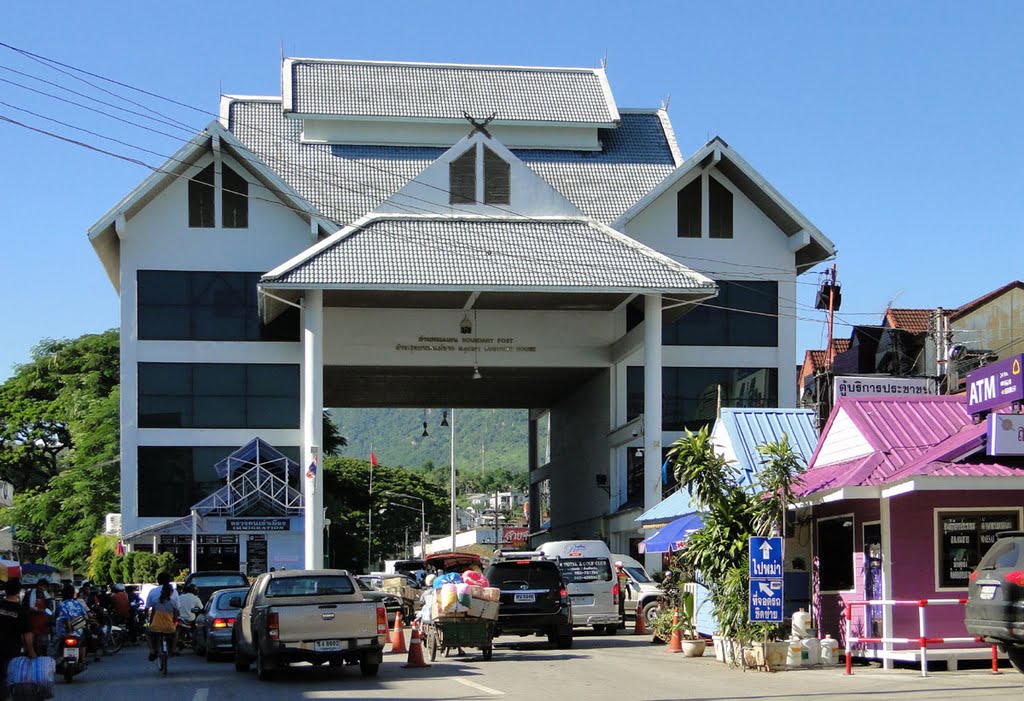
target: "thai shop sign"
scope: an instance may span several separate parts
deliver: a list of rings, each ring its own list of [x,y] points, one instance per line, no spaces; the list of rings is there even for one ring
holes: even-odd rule
[[[996,362],[967,374],[968,412],[973,414],[991,409],[995,407],[1024,400],[1024,384],[1021,371],[1024,354]]]
[[[290,531],[290,518],[228,518],[226,521],[226,531],[246,531],[265,532]]]
[[[834,380],[834,402],[842,397],[853,396],[920,396],[937,394],[937,384],[935,378],[923,377],[903,377],[881,376],[836,376]]]
[[[987,454],[991,456],[1024,456],[1024,415],[1012,414],[993,414],[987,416]]]

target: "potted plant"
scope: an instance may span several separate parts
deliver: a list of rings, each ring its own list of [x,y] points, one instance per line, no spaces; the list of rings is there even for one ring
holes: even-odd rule
[[[681,597],[682,606],[677,626],[684,657],[702,657],[706,648],[706,641],[700,637],[696,629],[695,620],[695,598],[692,592],[682,592]]]
[[[704,526],[690,537],[680,556],[682,566],[692,572],[707,586],[719,633],[725,638],[725,657],[735,664],[743,661],[742,651],[737,654],[728,641],[733,640],[735,646],[759,640],[763,662],[775,657],[775,649],[769,654],[767,644],[782,637],[774,625],[752,627],[748,620],[748,541],[751,536],[778,533],[789,505],[795,501],[792,485],[802,471],[801,459],[794,452],[785,435],[779,442],[758,446],[763,466],[758,478],[758,490],[741,485],[733,467],[715,450],[707,426],[694,433],[689,431],[671,445],[669,456],[679,483],[689,491],[695,507],[701,512]]]

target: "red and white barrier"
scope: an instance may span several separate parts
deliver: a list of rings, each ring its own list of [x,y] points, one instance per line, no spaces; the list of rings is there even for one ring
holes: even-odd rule
[[[921,668],[922,676],[927,677],[927,648],[929,644],[958,643],[972,643],[982,641],[976,637],[926,637],[926,611],[929,606],[942,605],[953,605],[964,606],[967,602],[966,598],[953,599],[883,600],[849,601],[845,603],[845,675],[852,675],[852,645],[857,643],[894,644],[918,644],[920,648]],[[852,610],[854,606],[918,606],[919,634],[917,638],[895,637],[858,637],[852,635]],[[997,647],[993,644],[993,673],[998,673]]]

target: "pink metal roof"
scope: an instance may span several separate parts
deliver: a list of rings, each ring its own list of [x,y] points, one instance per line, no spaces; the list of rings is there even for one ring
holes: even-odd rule
[[[876,486],[919,475],[982,476],[1022,476],[1024,471],[1012,466],[953,462],[984,447],[986,428],[984,423],[975,425],[966,410],[965,396],[903,397],[849,397],[839,399],[822,434],[822,439],[797,492],[804,495],[825,489],[854,486]],[[844,410],[875,452],[854,460],[828,465],[818,463],[820,449],[839,410]]]

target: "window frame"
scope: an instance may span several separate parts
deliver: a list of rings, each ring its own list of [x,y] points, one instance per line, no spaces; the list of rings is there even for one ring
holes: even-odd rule
[[[210,162],[207,166],[200,168],[196,174],[189,178],[187,190],[187,225],[189,229],[205,229],[216,228],[217,216],[216,201],[217,197],[216,176],[215,162]],[[210,207],[209,218],[205,218],[202,206],[208,198]],[[209,172],[209,183],[204,179]]]
[[[708,174],[708,237],[715,240],[733,239],[735,230],[735,196],[731,189],[712,175]]]
[[[449,161],[449,204],[456,205],[469,205],[478,204],[477,195],[477,162],[478,158],[477,151],[478,151],[476,143],[458,156]],[[472,167],[468,172],[457,173],[457,168],[464,167],[467,162],[472,162]],[[460,190],[456,191],[457,177]]]
[[[247,178],[222,160],[221,167],[222,171],[221,178],[221,227],[227,229],[247,229],[249,220],[249,182]],[[236,212],[241,212],[241,216],[237,216],[230,224],[228,221],[229,210]],[[238,183],[233,184],[229,187],[227,181],[229,177],[237,179]],[[234,206],[229,208],[229,202]]]
[[[820,564],[823,551],[820,530],[821,523],[840,520],[851,520],[850,533],[851,546],[849,553],[850,587],[845,589],[826,589],[823,582],[820,586],[820,594],[840,594],[853,592],[857,591],[857,569],[855,563],[855,557],[857,550],[856,536],[858,523],[854,512],[815,519],[815,542],[817,546],[814,551],[819,563],[818,577],[821,582],[821,568]]]
[[[934,523],[932,532],[933,540],[933,556],[934,584],[936,592],[965,592],[968,588],[971,580],[965,580],[964,587],[943,585],[942,571],[944,563],[944,558],[941,528],[943,516],[948,516],[979,514],[1015,514],[1017,519],[1017,528],[1012,530],[1020,530],[1024,525],[1024,507],[1008,506],[954,507],[933,507],[933,517]],[[979,547],[979,563],[987,551],[981,552]],[[976,529],[975,533],[981,533],[980,529]],[[992,531],[993,535],[1002,531]]]
[[[677,229],[676,234],[677,238],[703,239],[703,174],[698,175],[678,190],[676,196],[676,211]],[[683,232],[683,204],[684,196],[692,200],[694,190],[696,194],[695,202],[696,206],[695,220],[696,224],[696,231],[691,229],[694,222],[694,213],[690,211],[687,220],[687,231]],[[694,203],[688,201],[688,206]]]

